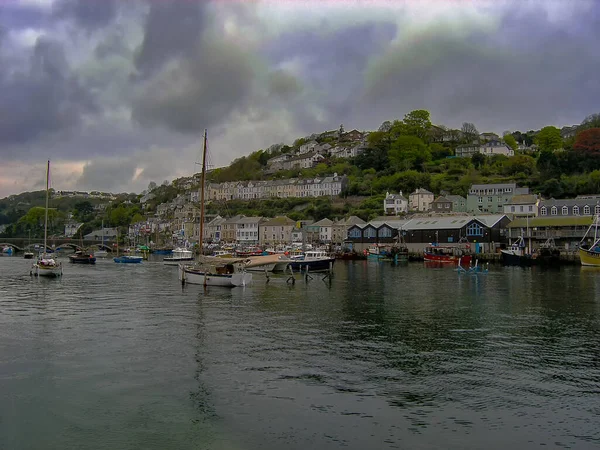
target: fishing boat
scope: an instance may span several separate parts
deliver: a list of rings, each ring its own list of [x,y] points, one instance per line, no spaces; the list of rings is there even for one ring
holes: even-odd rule
[[[178,265],[182,262],[194,261],[194,255],[192,251],[186,248],[179,247],[172,250],[172,256],[163,258],[163,263],[166,265]]]
[[[580,242],[578,248],[578,252],[580,257],[580,261],[583,266],[593,266],[600,267],[600,237],[598,234],[598,228],[600,225],[600,215],[596,215],[593,221]],[[591,233],[593,229],[593,241],[589,242],[592,238]]]
[[[98,258],[106,258],[108,255],[108,251],[104,249],[99,248],[99,249],[94,251],[94,256]]]
[[[553,238],[548,238],[532,255],[533,264],[543,266],[556,266],[560,265],[560,251],[556,245]]]
[[[503,264],[509,266],[529,266],[533,265],[533,259],[531,254],[526,251],[526,246],[525,241],[521,235],[515,242],[514,241],[508,249],[501,250],[501,253]]]
[[[68,256],[70,263],[81,264],[95,264],[97,258],[91,253],[80,250],[73,254]]]
[[[213,252],[211,256],[223,258],[231,258],[234,256],[232,252],[228,250],[217,250]]]
[[[252,281],[252,274],[247,272],[244,259],[225,258],[205,257],[201,257],[198,262],[191,264],[179,263],[178,268],[178,278],[182,284],[188,283],[206,286],[212,286],[233,287],[249,285]],[[201,213],[200,216],[199,247],[203,249],[203,244],[205,217],[205,188],[206,172],[207,130],[204,131],[204,138],[201,179],[200,200]]]
[[[47,240],[48,218],[49,190],[50,162],[48,159],[46,174],[46,192],[45,211],[43,252],[39,254],[37,261],[32,266],[29,274],[35,276],[54,277],[58,277],[63,275],[62,263],[49,256],[47,252]]]
[[[424,248],[424,262],[431,262],[443,264],[458,264],[460,260],[462,265],[469,265],[471,262],[472,256],[467,253],[467,248],[463,248],[459,246],[446,246],[432,245]]]

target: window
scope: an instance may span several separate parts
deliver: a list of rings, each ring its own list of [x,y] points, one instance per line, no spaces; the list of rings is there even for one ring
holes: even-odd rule
[[[493,197],[488,197],[488,202],[491,202],[489,203],[493,202]]]
[[[563,205],[561,214],[564,215],[568,215],[568,207]]]
[[[352,238],[357,239],[361,237],[361,230],[358,228],[354,228],[350,230],[348,234],[350,238]]]
[[[511,212],[515,212],[515,206],[511,206]]]
[[[584,208],[584,215],[590,215],[590,207],[587,205],[585,205]]]
[[[551,209],[551,215],[557,215],[557,207],[555,206],[554,205]]]
[[[573,215],[579,215],[579,208],[578,206],[574,206],[573,209]]]
[[[392,236],[392,231],[391,229],[387,227],[384,227],[379,230],[378,231],[378,236],[381,238],[388,238]]]
[[[531,205],[530,204],[528,208],[529,212],[532,212],[533,210],[533,206]]]
[[[483,229],[480,225],[476,223],[471,223],[467,228],[467,236],[483,236]]]
[[[483,203],[483,199],[480,195],[480,197],[478,197],[478,203]]]
[[[524,207],[522,206],[520,206],[520,212],[524,212]]]
[[[364,230],[364,237],[367,238],[375,238],[376,236],[376,231],[374,228],[370,227],[369,227]]]
[[[593,213],[597,214],[600,214],[600,205],[596,205],[595,208],[595,212]]]

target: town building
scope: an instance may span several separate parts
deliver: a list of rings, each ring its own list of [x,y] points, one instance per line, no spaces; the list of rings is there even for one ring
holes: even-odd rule
[[[477,144],[458,145],[455,151],[455,156],[460,157],[470,157],[478,153],[488,156],[499,155],[510,156],[514,156],[514,150],[503,142],[495,140],[490,140],[479,145]]]
[[[259,241],[260,245],[265,246],[269,245],[290,244],[292,241],[292,232],[296,224],[296,222],[289,218],[284,216],[280,216],[271,219],[267,219],[262,223],[260,225],[259,234],[260,232]]]
[[[348,236],[348,230],[352,225],[361,224],[365,224],[365,221],[359,217],[355,216],[351,216],[345,219],[341,219],[333,223],[332,230],[332,241],[334,244],[341,245],[345,242]]]
[[[452,202],[452,211],[455,212],[466,212],[467,210],[466,202],[466,198],[462,196],[458,195],[446,194],[448,195],[444,195],[444,197]]]
[[[574,199],[555,199],[553,198],[540,201],[538,206],[539,208],[539,216],[590,216],[600,214],[600,196],[579,196]]]
[[[312,224],[311,227],[315,228],[318,236],[316,242],[324,244],[328,244],[332,242],[333,226],[333,221],[327,218],[325,218]]]
[[[510,202],[515,195],[529,194],[529,188],[525,187],[519,187],[514,183],[501,183],[497,184],[476,184],[472,185],[467,196],[467,212],[472,213],[504,214],[504,205]]]
[[[223,225],[228,220],[218,215],[209,222],[205,224],[204,229],[204,236],[203,241],[211,243],[217,243],[221,241],[223,230]]]
[[[513,196],[511,200],[503,206],[504,210],[503,212],[513,218],[528,217],[534,217],[538,216],[538,206],[541,198],[535,194],[522,194]]]
[[[438,213],[448,213],[452,211],[453,202],[447,198],[443,196],[438,196],[431,204],[431,211]]]
[[[257,245],[259,242],[259,229],[261,223],[265,222],[265,219],[261,217],[242,217],[236,221],[236,243],[243,245]]]
[[[408,200],[402,195],[402,191],[399,191],[399,194],[390,194],[388,191],[384,200],[383,199],[384,215],[391,215],[395,216],[399,214],[408,212]]]
[[[428,190],[421,188],[419,188],[409,195],[409,204],[410,210],[415,211],[423,212],[431,210],[431,204],[434,200],[434,194]]]
[[[222,225],[222,231],[221,240],[226,243],[235,243],[237,238],[237,222],[246,216],[241,215],[237,215],[227,219]]]
[[[80,227],[84,224],[72,221],[69,221],[65,223],[65,225],[64,236],[68,238],[75,236]]]
[[[549,239],[554,240],[554,244],[567,250],[574,251],[583,238],[588,229],[592,223],[593,219],[592,215],[582,216],[571,215],[559,216],[540,216],[531,218],[519,218],[514,220],[507,225],[507,236],[509,242],[513,242],[522,237],[532,249],[537,248]]]

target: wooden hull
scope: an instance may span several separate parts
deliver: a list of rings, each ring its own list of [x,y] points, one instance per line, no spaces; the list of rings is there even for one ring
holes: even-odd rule
[[[580,261],[583,266],[591,266],[600,267],[600,252],[596,252],[580,248],[578,250],[580,258]]]
[[[207,286],[232,287],[246,286],[252,283],[252,274],[245,272],[239,272],[231,274],[218,274],[208,273],[180,264],[178,270],[178,278],[182,283],[186,283]]]
[[[193,262],[195,257],[191,256],[193,257],[174,258],[176,257],[170,258],[164,258],[163,260],[163,264],[166,265],[178,266],[181,263],[189,262]]]
[[[458,264],[460,259],[461,266],[467,266],[471,263],[472,257],[471,255],[456,256],[452,255],[439,255],[426,252],[424,254],[424,262],[433,262],[443,264]]]
[[[265,264],[253,266],[251,267],[246,267],[246,271],[261,272],[273,272],[275,267],[277,263],[265,263]]]

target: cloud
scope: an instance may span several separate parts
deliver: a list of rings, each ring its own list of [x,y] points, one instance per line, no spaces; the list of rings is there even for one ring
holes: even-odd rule
[[[78,26],[88,30],[94,30],[108,25],[114,18],[117,12],[117,0],[63,0],[52,5],[55,16],[62,19],[66,18],[73,19]]]
[[[477,2],[411,1],[202,2],[182,0],[139,0],[131,3],[112,0],[30,0],[0,2],[0,159],[14,168],[50,159],[57,160],[57,182],[82,189],[144,190],[148,183],[194,173],[203,129],[208,128],[212,165],[226,165],[233,159],[278,142],[291,143],[295,138],[338,127],[372,129],[385,120],[400,118],[412,109],[429,109],[435,122],[456,127],[464,121],[474,122],[480,129],[498,131],[577,123],[598,108],[600,55],[596,48],[600,35],[598,2],[487,1]],[[0,196],[23,188],[21,183],[0,171]]]
[[[82,86],[78,78],[72,74],[61,43],[40,37],[32,49],[29,60],[25,67],[12,67],[8,62],[0,61],[0,66],[11,68],[0,72],[0,144],[23,144],[50,134],[68,130],[78,125],[85,114],[94,111],[95,107],[94,97]]]

